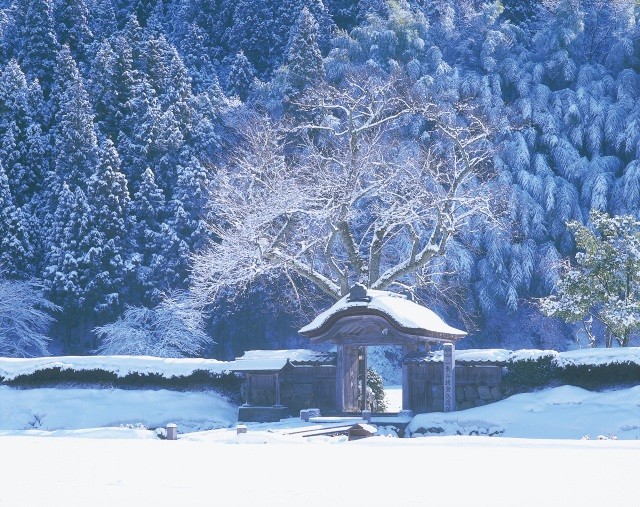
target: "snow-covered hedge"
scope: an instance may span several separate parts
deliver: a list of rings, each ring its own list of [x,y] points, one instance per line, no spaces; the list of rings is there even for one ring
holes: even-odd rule
[[[166,378],[188,377],[199,371],[206,372],[213,376],[221,375],[229,370],[229,362],[210,359],[188,358],[162,358],[146,356],[52,356],[50,357],[24,358],[0,358],[0,378],[4,381],[12,381],[22,377],[34,376],[41,372],[51,371],[70,372],[100,372],[108,378],[123,378],[134,375],[143,376],[158,376]]]
[[[461,364],[497,364],[506,367],[505,386],[510,394],[550,385],[573,385],[589,388],[608,387],[614,385],[636,383],[640,382],[640,347],[629,347],[627,348],[599,348],[574,350],[561,352],[550,350],[469,349],[456,351],[456,363]],[[436,352],[431,361],[442,361],[442,352]]]
[[[225,395],[230,399],[239,401],[241,380],[230,371],[230,362],[226,362],[209,359],[185,358],[162,358],[142,356],[62,356],[56,357],[22,358],[0,358],[0,383],[26,387],[36,387],[55,386],[63,384],[86,387],[101,386],[131,388],[190,390],[213,390]]]
[[[640,365],[640,347],[631,347],[619,348],[595,348],[583,349],[560,352],[552,350],[526,349],[517,350],[499,349],[460,349],[455,352],[456,363],[488,363],[505,365],[523,361],[536,361],[543,358],[551,358],[555,366],[563,368],[570,366],[593,366],[619,364],[635,364]],[[430,361],[442,362],[442,351],[435,351]]]

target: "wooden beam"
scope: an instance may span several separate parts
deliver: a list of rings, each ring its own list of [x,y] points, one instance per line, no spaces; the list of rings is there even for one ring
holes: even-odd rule
[[[455,346],[450,343],[448,344],[444,344],[443,348],[444,376],[443,380],[444,388],[444,412],[451,412],[456,410],[455,367]]]
[[[275,406],[279,407],[282,406],[281,403],[281,396],[280,389],[279,374],[275,373],[274,377],[275,383]]]
[[[345,346],[338,343],[337,348],[336,382],[336,408],[338,414],[344,412],[344,393],[345,371]]]

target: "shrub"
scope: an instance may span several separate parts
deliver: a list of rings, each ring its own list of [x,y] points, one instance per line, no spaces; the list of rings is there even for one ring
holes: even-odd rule
[[[374,397],[375,403],[372,408],[372,412],[385,412],[387,408],[385,397],[383,378],[372,368],[370,366],[367,370],[367,387],[371,389]]]

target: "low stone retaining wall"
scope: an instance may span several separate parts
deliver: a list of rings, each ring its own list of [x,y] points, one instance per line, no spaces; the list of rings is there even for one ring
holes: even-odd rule
[[[456,409],[461,410],[481,406],[501,400],[506,396],[503,384],[503,367],[494,365],[455,365],[455,376]],[[411,365],[411,390],[410,395],[413,406],[417,408],[417,412],[439,412],[444,411],[444,400],[443,367],[442,363],[432,362]]]

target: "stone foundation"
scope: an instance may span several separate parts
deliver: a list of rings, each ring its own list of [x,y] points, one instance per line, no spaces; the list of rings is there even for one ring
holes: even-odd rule
[[[239,406],[238,422],[277,422],[289,416],[289,409],[284,406]]]

